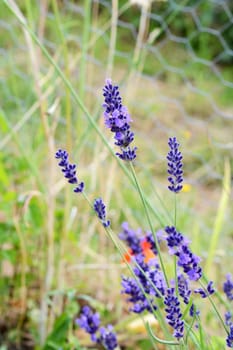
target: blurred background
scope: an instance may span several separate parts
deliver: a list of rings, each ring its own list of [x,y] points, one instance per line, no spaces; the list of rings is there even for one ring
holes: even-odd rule
[[[78,349],[78,338],[88,346],[88,340],[74,328],[72,320],[78,315],[79,306],[87,302],[97,309],[106,321],[114,324],[121,335],[123,349],[150,349],[143,333],[131,326],[133,321],[120,290],[120,277],[125,269],[120,257],[83,197],[73,193],[63,178],[54,156],[57,148],[67,148],[72,162],[78,163],[78,178],[86,183],[86,192],[91,201],[100,196],[104,198],[115,235],[120,232],[122,222],[127,221],[135,229],[149,230],[139,199],[126,175],[103,141],[102,134],[115,149],[111,134],[104,126],[102,114],[102,89],[107,77],[119,85],[124,104],[128,109],[133,120],[132,127],[138,152],[135,167],[145,192],[158,215],[166,220],[167,214],[173,210],[173,200],[167,190],[166,167],[167,140],[171,135],[178,138],[184,158],[185,185],[178,201],[178,226],[192,241],[192,247],[202,258],[206,270],[218,283],[231,266],[233,229],[230,187],[233,147],[233,3],[229,0],[111,0],[60,1],[56,0],[5,0],[0,2],[0,274],[0,349],[40,349],[48,337],[55,346],[47,345],[46,349],[59,349],[58,344],[69,337],[74,349]],[[153,223],[156,229],[161,228],[155,215]],[[214,333],[218,326],[211,323],[210,331]],[[206,311],[207,325],[212,315]],[[59,333],[62,340],[55,338]],[[130,337],[125,330],[133,333]]]

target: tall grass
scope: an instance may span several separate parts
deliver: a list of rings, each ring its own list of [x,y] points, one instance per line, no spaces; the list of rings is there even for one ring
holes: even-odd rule
[[[9,288],[5,296],[7,313],[11,302],[20,300],[20,316],[15,337],[19,341],[28,316],[34,342],[44,344],[48,334],[54,333],[62,319],[56,323],[57,316],[62,315],[67,304],[72,310],[68,316],[72,319],[77,313],[77,300],[69,294],[73,288],[78,296],[93,291],[91,296],[99,298],[100,304],[92,300],[107,318],[119,321],[120,332],[124,330],[125,308],[121,301],[118,306],[113,306],[119,298],[120,275],[123,269],[118,254],[90,213],[87,203],[79,198],[74,198],[63,180],[59,180],[54,155],[56,148],[64,145],[72,155],[72,159],[79,162],[80,176],[85,178],[90,190],[88,194],[91,199],[101,194],[110,210],[109,215],[118,231],[123,220],[130,220],[135,227],[142,226],[148,230],[150,226],[142,213],[143,206],[147,208],[152,221],[152,230],[171,222],[173,201],[163,202],[165,182],[161,176],[164,172],[162,161],[166,153],[165,136],[171,135],[175,128],[181,136],[183,131],[191,131],[191,138],[183,138],[184,142],[192,151],[187,151],[187,173],[194,173],[191,193],[183,193],[177,220],[181,228],[192,233],[207,229],[207,238],[197,233],[195,243],[204,257],[207,253],[206,270],[208,275],[217,257],[221,255],[219,237],[221,232],[227,242],[231,227],[228,213],[225,224],[227,230],[223,233],[223,218],[228,209],[230,178],[230,165],[226,163],[222,197],[214,226],[210,217],[216,213],[217,206],[199,199],[203,190],[218,202],[220,188],[218,184],[219,178],[212,177],[210,187],[206,177],[208,165],[212,169],[217,165],[217,177],[222,173],[222,151],[213,155],[210,147],[205,147],[201,141],[207,139],[202,130],[198,139],[199,126],[184,117],[178,121],[185,124],[181,128],[176,125],[177,114],[170,100],[168,112],[162,107],[155,107],[155,101],[161,106],[161,96],[154,96],[154,87],[159,88],[150,80],[144,79],[142,72],[147,64],[147,45],[152,44],[149,27],[150,9],[140,8],[140,21],[137,34],[129,57],[130,64],[127,68],[116,53],[119,49],[123,51],[128,44],[118,31],[118,19],[132,9],[128,1],[122,7],[120,2],[113,0],[111,5],[112,13],[98,11],[99,3],[86,0],[82,3],[83,16],[67,15],[59,2],[42,1],[37,8],[30,0],[19,4],[12,0],[5,0],[0,6],[14,25],[9,32],[21,43],[25,44],[26,50],[17,50],[22,56],[13,57],[13,69],[25,70],[30,78],[25,85],[14,75],[4,88],[5,95],[19,101],[25,96],[25,108],[19,104],[6,104],[0,114],[0,126],[2,133],[0,148],[2,152],[0,178],[2,182],[4,223],[17,237],[3,238],[3,245],[8,241],[11,247],[10,251],[3,249],[2,260],[9,259],[14,267],[14,274],[7,281]],[[142,185],[141,196],[145,203],[141,204],[134,191],[137,187],[130,169],[117,159],[100,117],[101,87],[105,78],[111,76],[124,83],[126,100],[134,115],[135,127],[138,132],[139,156],[136,165],[137,177]],[[89,54],[95,60],[102,56],[105,68],[101,71],[87,59]],[[164,122],[167,112],[173,114],[175,121]],[[191,214],[199,224],[194,227],[189,226]],[[71,31],[82,41],[72,44]],[[218,135],[218,121],[212,130],[214,135]],[[157,63],[153,61],[148,67],[155,71]],[[169,88],[169,83],[161,87],[160,93]],[[69,336],[75,336],[69,322]],[[104,47],[104,37],[108,39],[109,47]],[[194,211],[190,214],[190,203],[194,204]],[[92,274],[98,275],[98,283],[92,278]],[[201,179],[203,186],[194,188]],[[35,322],[34,314],[41,314]],[[9,290],[13,284],[14,296]],[[93,24],[99,30],[94,33]],[[228,127],[220,126],[229,133]],[[5,282],[4,271],[1,284]],[[70,4],[77,10],[75,2]],[[212,140],[210,146],[216,149]],[[123,255],[125,248],[119,249]],[[203,210],[205,215],[199,218]],[[144,116],[146,108],[148,116]],[[9,177],[9,182],[3,179]]]

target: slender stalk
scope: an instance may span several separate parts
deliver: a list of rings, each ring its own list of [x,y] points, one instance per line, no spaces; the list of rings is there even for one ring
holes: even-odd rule
[[[28,257],[26,244],[25,239],[25,235],[21,232],[21,228],[19,224],[19,220],[18,216],[16,216],[12,219],[14,219],[14,223],[16,231],[17,234],[19,238],[20,248],[20,256],[21,262],[20,264],[21,268],[20,273],[21,271],[21,276],[20,281],[21,279],[20,298],[20,306],[21,310],[20,311],[20,315],[17,327],[19,329],[22,327],[25,316],[26,318],[27,300],[27,296],[26,277],[27,265]]]
[[[132,162],[130,162],[130,168],[132,172],[135,183],[138,190],[139,195],[141,199],[145,212],[150,228],[153,235],[158,253],[159,258],[161,266],[166,282],[166,283],[169,288],[169,284],[165,269],[165,266],[164,266],[162,257],[158,240],[151,221],[150,216],[148,211],[146,202],[144,198],[144,196],[137,178]],[[162,225],[161,221],[160,224]]]
[[[109,50],[108,61],[106,73],[106,77],[108,78],[112,76],[112,72],[114,61],[114,57],[116,45],[117,31],[118,10],[118,0],[112,0],[112,8],[111,27],[110,41]]]
[[[85,85],[87,77],[86,75],[87,73],[87,61],[88,47],[89,37],[91,25],[91,0],[85,0],[84,3],[84,13],[83,24],[82,43],[81,60],[80,64],[79,77],[79,97],[83,102],[85,98]],[[78,129],[79,118],[77,118],[76,128]],[[84,112],[81,109],[80,112]],[[79,112],[79,116],[80,118],[80,114]]]
[[[209,300],[217,315],[221,323],[227,334],[229,334],[229,331],[226,326],[225,323],[222,318],[212,298],[209,294],[206,288],[203,283],[199,280],[199,282],[201,286],[205,291],[207,294]]]
[[[178,286],[177,269],[177,257],[178,256],[174,255],[174,270],[175,282],[176,294],[177,298],[179,294],[178,290]],[[177,214],[177,197],[175,192],[174,194],[174,225],[176,228]]]

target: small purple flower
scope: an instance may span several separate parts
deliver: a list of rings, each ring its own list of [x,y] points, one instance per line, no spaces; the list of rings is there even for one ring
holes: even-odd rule
[[[180,232],[177,232],[176,228],[173,226],[167,226],[166,228],[165,226],[165,231],[167,234],[166,241],[167,239],[167,244],[169,248],[169,253],[174,255],[175,254],[180,251],[181,246],[187,243],[187,239],[186,241],[184,237]]]
[[[76,186],[74,190],[74,192],[78,193],[83,192],[84,188],[84,183],[82,182],[78,183],[78,180],[76,174],[76,165],[74,164],[70,164],[69,161],[69,156],[67,151],[65,150],[60,149],[56,152],[55,157],[55,158],[60,159],[59,163],[57,164],[61,167],[65,178],[68,179],[68,183],[72,184],[76,184]]]
[[[225,314],[225,323],[228,327],[229,326],[233,325],[232,320],[232,313],[229,311],[228,310]]]
[[[127,243],[127,244],[131,249],[133,254],[137,254],[142,252],[141,243],[140,233],[142,233],[139,230],[135,231],[128,226],[130,225],[126,222],[125,221],[122,225],[122,232],[119,233],[119,238]]]
[[[102,344],[105,349],[108,350],[114,350],[117,346],[117,339],[115,333],[114,334],[112,325],[108,325],[105,329],[104,327],[99,328],[100,326],[100,317],[98,313],[94,313],[90,308],[89,306],[84,306],[81,311],[80,316],[75,322],[78,325],[83,329],[89,334],[91,335],[91,340],[96,343]],[[99,336],[97,333],[99,330]]]
[[[142,311],[146,310],[150,312],[154,312],[153,311],[151,307],[152,304],[154,311],[157,307],[153,304],[151,299],[151,304],[150,304],[145,296],[141,290],[139,282],[134,279],[135,278],[122,276],[122,288],[123,286],[122,293],[130,296],[127,300],[127,301],[133,304],[129,311],[131,311],[138,314],[144,312]]]
[[[159,265],[160,264],[156,263],[156,259],[154,259],[150,261],[149,264],[150,267],[148,272],[146,272],[146,276],[147,276],[149,280],[148,283],[149,293],[150,295],[154,295],[155,297],[160,298],[165,295],[167,287],[164,275],[160,269]],[[149,282],[151,281],[153,284],[153,285]]]
[[[192,253],[188,246],[183,245],[185,246],[182,246],[180,252],[176,254],[178,257],[178,266],[182,267],[184,272],[187,274],[190,280],[196,281],[200,279],[202,275],[202,268],[199,266],[200,258]]]
[[[113,331],[113,329],[112,325],[108,325],[107,327],[101,327],[99,331],[100,333],[100,335],[97,341],[99,343],[107,350],[114,350],[118,345],[116,335]]]
[[[178,292],[181,297],[182,297],[185,304],[188,304],[190,299],[191,291],[190,287],[189,286],[189,281],[183,274],[179,274],[178,277],[178,282],[177,280],[178,288]]]
[[[174,138],[169,138],[168,144],[170,148],[170,150],[167,156],[168,164],[168,175],[169,173],[168,182],[169,180],[170,184],[168,187],[169,190],[173,192],[178,193],[182,188],[183,177],[182,162],[181,162],[183,157],[182,156],[181,152],[178,150],[179,144],[176,139],[176,137],[172,137]]]
[[[115,134],[114,139],[116,140],[115,144],[120,147],[122,153],[115,153],[119,158],[126,161],[133,161],[136,157],[136,147],[132,148],[130,146],[134,139],[134,133],[130,129],[130,124],[132,121],[126,107],[122,105],[122,100],[120,96],[119,89],[118,85],[113,85],[111,80],[107,79],[105,85],[103,89],[104,102],[103,107],[105,110],[104,114],[105,122],[106,127],[110,129]]]
[[[196,307],[193,303],[190,308],[189,313],[191,317],[198,316],[200,315],[200,311],[196,309]]]
[[[227,274],[226,276],[226,280],[223,285],[223,290],[226,295],[228,299],[228,300],[232,301],[233,299],[233,282],[231,274]]]
[[[194,293],[196,293],[200,294],[202,298],[207,298],[207,297],[215,292],[215,289],[213,287],[213,281],[210,281],[207,286],[207,289],[205,290],[201,288],[196,289],[195,288]]]
[[[233,348],[233,325],[230,326],[230,331],[226,339],[226,343],[228,347]]]
[[[104,204],[102,199],[100,198],[96,198],[98,199],[95,199],[93,208],[97,215],[100,220],[105,228],[109,227],[110,225],[110,221],[108,220],[106,220],[106,209],[105,204]]]
[[[190,280],[198,280],[202,275],[202,270],[200,266],[199,267],[200,258],[192,253],[188,245],[188,240],[179,232],[177,232],[176,228],[173,226],[170,227],[168,226],[164,229],[167,235],[166,239],[170,254],[175,255],[178,257],[177,263],[179,267],[182,267],[184,272],[188,275]]]
[[[175,288],[167,288],[167,293],[164,299],[164,303],[166,306],[165,310],[167,314],[166,318],[170,326],[173,327],[174,331],[173,336],[178,339],[182,338],[184,334],[184,322],[182,319],[182,314],[180,308],[180,303],[176,295],[175,294]]]
[[[93,312],[88,305],[87,307],[87,305],[82,308],[80,316],[77,320],[76,318],[76,324],[77,324],[89,334],[91,335],[91,337],[92,341],[96,341],[96,335],[95,335],[99,328],[100,324],[100,318],[98,313],[93,313]]]

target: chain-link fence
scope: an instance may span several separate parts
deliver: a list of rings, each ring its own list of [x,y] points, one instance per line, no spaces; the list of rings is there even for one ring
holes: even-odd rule
[[[233,116],[231,103],[233,91],[232,73],[233,55],[232,47],[233,37],[233,23],[232,4],[230,0],[202,1],[193,0],[179,1],[128,1],[65,1],[57,2],[56,9],[49,1],[42,1],[28,5],[22,1],[18,4],[29,25],[62,68],[69,64],[71,82],[79,89],[82,98],[86,94],[86,103],[99,95],[101,83],[104,76],[113,76],[114,80],[124,82],[127,89],[125,98],[130,105],[135,105],[135,110],[140,109],[144,119],[153,115],[159,127],[167,127],[165,115],[169,115],[169,121],[176,120],[179,113],[184,118],[180,121],[187,132],[192,132],[192,125],[198,124],[201,129],[207,122],[212,124],[216,121],[217,130],[209,128],[211,141],[221,148],[232,148],[232,140],[230,130]],[[54,73],[41,52],[26,36],[22,36],[22,28],[16,18],[5,9],[2,2],[1,13],[7,13],[5,18],[1,18],[2,47],[1,51],[2,71],[1,84],[3,109],[16,107],[25,118],[14,119],[16,130],[23,127],[39,106],[33,104],[33,91],[28,86],[40,85],[43,92],[51,97],[54,91],[49,92],[49,83],[54,83]],[[6,135],[1,142],[1,146],[5,145],[10,136]],[[218,135],[219,124],[223,124],[222,134]]]

